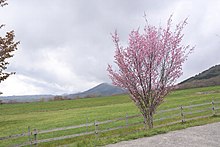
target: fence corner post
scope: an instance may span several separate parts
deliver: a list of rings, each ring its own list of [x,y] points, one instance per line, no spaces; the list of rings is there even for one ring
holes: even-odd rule
[[[33,136],[34,134],[34,145],[37,146],[37,136],[38,132],[37,129],[34,129]]]

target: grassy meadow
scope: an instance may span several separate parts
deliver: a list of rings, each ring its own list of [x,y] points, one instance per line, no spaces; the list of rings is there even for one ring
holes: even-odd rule
[[[27,132],[29,125],[32,131],[35,127],[39,130],[46,130],[60,127],[84,124],[87,122],[102,121],[113,119],[121,117],[125,117],[126,113],[128,116],[140,113],[139,111],[129,98],[129,95],[120,95],[116,96],[102,97],[60,101],[38,102],[29,103],[11,104],[4,104],[0,105],[0,137]],[[220,86],[216,86],[212,87],[198,88],[193,89],[179,90],[174,91],[167,96],[163,104],[158,109],[158,111],[178,107],[181,105],[186,106],[203,103],[211,102],[213,97],[215,101],[220,101]],[[125,136],[110,137],[107,139],[98,141],[98,145],[102,145],[140,137],[149,136],[156,134],[163,133],[173,130],[185,128],[191,126],[198,125],[220,121],[220,117],[218,116],[186,122],[184,125],[180,124],[172,125],[168,127],[156,128],[149,131],[142,131]],[[94,146],[94,142],[90,141],[94,139],[94,135],[87,138],[79,137],[57,141],[39,144],[38,146],[53,146],[69,144],[71,146]],[[6,146],[9,144],[17,144],[16,140],[9,139],[9,140],[0,141],[0,146]],[[171,115],[169,112],[165,114],[156,114],[154,118],[159,118]],[[117,135],[121,131],[113,131],[105,134],[106,136]],[[62,135],[71,134],[71,130],[61,132]],[[132,130],[130,129],[125,129],[124,132]],[[46,139],[46,135],[41,137]],[[138,125],[137,127],[131,129],[138,129]],[[220,104],[217,105],[220,109]],[[220,113],[218,109],[216,112]],[[164,122],[160,122],[159,125]]]

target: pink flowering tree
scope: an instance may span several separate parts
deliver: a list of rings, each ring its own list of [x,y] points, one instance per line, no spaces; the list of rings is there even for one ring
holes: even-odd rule
[[[153,115],[155,112],[157,107],[163,102],[164,98],[174,87],[176,81],[182,74],[182,66],[184,62],[189,54],[193,49],[188,45],[186,46],[181,44],[183,37],[182,31],[184,27],[187,23],[187,19],[180,23],[176,25],[173,31],[171,29],[172,15],[168,20],[165,28],[152,26],[147,24],[144,29],[143,33],[140,33],[139,29],[131,31],[129,35],[128,42],[128,46],[124,47],[119,44],[119,37],[116,31],[112,36],[113,40],[115,44],[116,49],[114,58],[115,62],[118,67],[118,70],[113,70],[112,66],[108,64],[108,69],[109,75],[114,85],[118,86],[125,89],[129,92],[130,97],[139,109],[144,118],[145,127],[147,124],[149,128],[153,128]]]

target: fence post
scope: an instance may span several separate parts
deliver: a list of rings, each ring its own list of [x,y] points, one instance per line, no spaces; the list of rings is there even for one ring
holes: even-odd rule
[[[126,127],[128,127],[128,114],[126,112],[126,121],[125,124],[126,122]]]
[[[86,131],[88,134],[88,117],[86,117]]]
[[[95,120],[94,124],[95,128],[95,137],[94,146],[97,146],[98,136],[98,122]]]
[[[180,109],[181,111],[182,123],[186,122],[185,121],[184,115],[183,112],[183,106],[181,105]]]
[[[145,116],[144,118],[144,130],[148,129],[147,128],[147,120]]]
[[[97,137],[98,133],[98,124],[96,120],[95,120],[94,124],[95,128],[95,134]]]
[[[37,146],[37,133],[38,135],[37,129],[34,129],[33,136],[34,134],[34,145]]]
[[[215,108],[214,101],[214,97],[212,100],[212,108],[213,116],[215,116]]]
[[[31,136],[30,126],[28,126],[28,140],[30,144],[30,147],[32,145]]]

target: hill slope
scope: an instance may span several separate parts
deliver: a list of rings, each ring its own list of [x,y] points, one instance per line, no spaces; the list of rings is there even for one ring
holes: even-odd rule
[[[126,91],[120,88],[107,83],[103,83],[101,84],[100,84],[86,91],[79,93],[75,94],[71,94],[66,97],[71,98],[80,98],[89,97],[104,96],[108,96],[120,94],[126,93]]]
[[[204,71],[178,84],[180,89],[191,88],[203,87],[212,86],[220,85],[220,65],[216,65],[212,67],[207,70]]]

